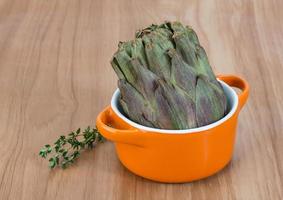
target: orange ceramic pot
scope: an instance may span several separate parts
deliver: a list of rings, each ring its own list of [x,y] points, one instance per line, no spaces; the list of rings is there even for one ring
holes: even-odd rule
[[[146,127],[136,123],[127,118],[122,114],[121,109],[118,104],[118,100],[120,93],[117,89],[112,98],[111,104],[97,116],[97,128],[104,137],[114,142],[118,156],[123,165],[132,172],[138,175],[155,181],[172,183],[183,182],[187,182],[207,177],[219,171],[231,160],[235,139],[237,120],[239,112],[244,105],[248,97],[249,91],[248,83],[244,80],[238,77],[231,75],[217,77],[223,88],[228,100],[229,111],[227,115],[220,120],[209,125],[197,128],[184,130],[166,130]],[[243,91],[238,95],[230,86],[239,88]]]

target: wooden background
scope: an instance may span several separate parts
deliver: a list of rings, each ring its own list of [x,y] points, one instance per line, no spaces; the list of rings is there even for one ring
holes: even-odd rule
[[[0,199],[25,199],[29,200],[56,199],[93,199],[97,200],[112,199],[126,200],[131,199],[143,200],[158,199],[272,199],[283,199],[283,102],[283,1],[268,0],[200,1],[145,0],[141,1],[81,0],[0,0],[0,186]],[[192,26],[198,34],[201,42],[206,49],[216,73],[237,74],[248,80],[251,86],[251,94],[247,105],[240,115],[237,139],[233,160],[223,171],[207,179],[185,184],[162,184],[149,181],[131,174],[119,163],[112,143],[108,142],[99,146],[95,150],[84,153],[75,165],[66,170],[49,170],[46,161],[38,157],[38,151],[42,145],[52,142],[59,136],[77,128],[95,124],[96,115],[109,104],[111,96],[116,87],[116,77],[109,63],[119,41],[131,39],[136,29],[166,20],[179,20]]]

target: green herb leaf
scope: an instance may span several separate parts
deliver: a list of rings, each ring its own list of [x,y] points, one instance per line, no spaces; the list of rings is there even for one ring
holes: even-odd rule
[[[52,156],[49,160],[49,166],[50,168],[54,168],[56,165],[56,159],[53,157]]]
[[[83,132],[80,128],[73,132],[69,133],[67,136],[61,135],[55,142],[53,146],[46,144],[39,152],[39,156],[45,158],[49,157],[49,167],[52,169],[58,166],[64,169],[68,167],[72,163],[80,156],[81,152],[87,148],[91,149],[98,143],[104,142],[104,138],[98,131],[96,128],[91,128],[88,126]]]

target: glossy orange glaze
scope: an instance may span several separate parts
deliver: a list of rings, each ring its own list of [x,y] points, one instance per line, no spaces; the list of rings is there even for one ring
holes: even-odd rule
[[[237,122],[237,118],[240,110],[244,105],[248,97],[249,91],[249,86],[246,81],[233,75],[227,76],[218,76],[219,79],[224,81],[229,85],[241,89],[242,93],[238,95],[239,103],[236,112],[224,122],[215,127],[203,131],[185,134],[174,134],[160,133],[141,130],[133,127],[124,121],[113,112],[110,106],[100,113],[97,118],[97,126],[102,135],[115,143],[118,156],[123,165],[131,171],[136,174],[149,179],[161,182],[187,182],[203,178],[212,175],[224,167],[231,159],[234,147]]]

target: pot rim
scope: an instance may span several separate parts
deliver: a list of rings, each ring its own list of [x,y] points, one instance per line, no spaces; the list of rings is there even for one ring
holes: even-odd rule
[[[218,126],[223,123],[229,119],[236,113],[239,102],[238,101],[238,97],[236,93],[229,85],[222,81],[218,79],[217,79],[219,83],[223,86],[224,92],[230,102],[230,111],[224,117],[217,121],[207,125],[195,128],[178,130],[162,129],[154,128],[141,125],[129,119],[120,112],[118,108],[118,99],[120,95],[120,93],[119,88],[117,88],[112,97],[111,102],[111,107],[115,114],[119,117],[124,121],[133,127],[146,132],[152,132],[170,134],[183,134],[200,132],[208,130]]]

